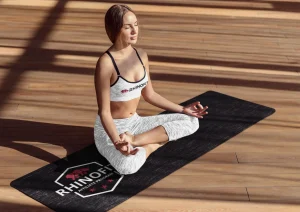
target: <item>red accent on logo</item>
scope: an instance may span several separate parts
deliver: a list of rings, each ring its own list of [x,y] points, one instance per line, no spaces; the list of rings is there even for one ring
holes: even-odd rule
[[[113,180],[111,179],[109,179],[108,182],[113,182]]]
[[[107,187],[107,185],[102,185],[102,188],[106,189]]]
[[[72,178],[70,179],[74,180],[80,177],[81,176],[85,175],[86,174],[87,174],[89,169],[87,168],[81,168],[83,169],[78,169],[73,171],[73,172],[68,174],[67,176],[66,174],[66,178],[68,179]]]
[[[94,188],[89,189],[91,192],[93,192],[97,189]]]
[[[120,92],[124,93],[129,92],[127,91],[129,90],[125,89]]]

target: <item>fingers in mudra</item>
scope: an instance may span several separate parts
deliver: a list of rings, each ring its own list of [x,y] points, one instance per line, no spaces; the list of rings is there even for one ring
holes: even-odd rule
[[[133,144],[135,144],[134,139],[135,141],[135,136],[129,132],[127,131],[124,133],[126,134],[125,141],[129,142],[132,146],[136,146]]]
[[[204,114],[208,114],[209,113],[205,111],[209,108],[208,107],[207,105],[204,109],[200,110],[200,113],[204,115]]]
[[[128,150],[127,145],[128,147],[128,142],[124,142],[123,141],[119,142],[116,142],[115,147],[116,145],[116,149],[123,151],[127,151]]]
[[[126,133],[123,133],[120,135],[121,141],[119,141],[114,145],[116,145],[116,149],[118,149],[122,154],[127,155],[127,156],[131,154],[131,155],[135,155],[138,151],[138,149],[134,149],[134,151],[131,146],[129,141],[132,141],[132,137],[133,135],[129,133],[127,136]]]
[[[204,114],[205,115],[209,113],[206,111],[208,108],[208,106],[204,107],[200,104],[200,103],[196,105],[199,107],[199,108],[197,112],[196,112],[198,116],[198,117],[203,118]],[[198,106],[199,105],[201,106]]]
[[[199,106],[200,111],[201,109],[202,111],[203,107],[200,103],[201,102],[195,102],[194,104],[196,105],[194,106],[197,110],[198,108]]]
[[[134,140],[135,136],[134,135],[127,131],[126,132],[121,134],[121,135],[119,136],[123,138],[123,141],[127,142],[133,146],[134,148],[135,146]]]
[[[135,155],[138,151],[138,149],[136,149],[132,150],[130,146],[129,147],[128,142],[120,144],[119,145],[118,143],[116,148],[123,154],[127,156],[130,155]]]

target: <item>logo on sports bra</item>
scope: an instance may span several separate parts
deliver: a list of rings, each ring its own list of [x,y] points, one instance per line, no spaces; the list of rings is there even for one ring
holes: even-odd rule
[[[130,88],[129,90],[127,89],[121,90],[121,93],[125,93],[130,92],[138,88],[140,88],[146,86],[146,85],[148,81],[147,81],[143,83],[134,87]]]

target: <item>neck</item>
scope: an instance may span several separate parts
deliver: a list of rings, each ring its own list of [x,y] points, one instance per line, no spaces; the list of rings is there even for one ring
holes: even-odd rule
[[[123,56],[127,55],[132,51],[132,47],[131,44],[130,44],[117,40],[111,47],[110,49],[116,52],[120,55]]]

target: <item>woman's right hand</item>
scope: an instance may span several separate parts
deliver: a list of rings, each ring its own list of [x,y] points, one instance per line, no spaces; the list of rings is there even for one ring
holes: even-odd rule
[[[126,134],[121,134],[120,136],[120,140],[115,142],[114,143],[115,146],[117,150],[119,150],[122,154],[127,156],[130,155],[134,155],[138,152],[138,148],[137,148],[133,150],[132,147],[129,142],[125,141]]]

